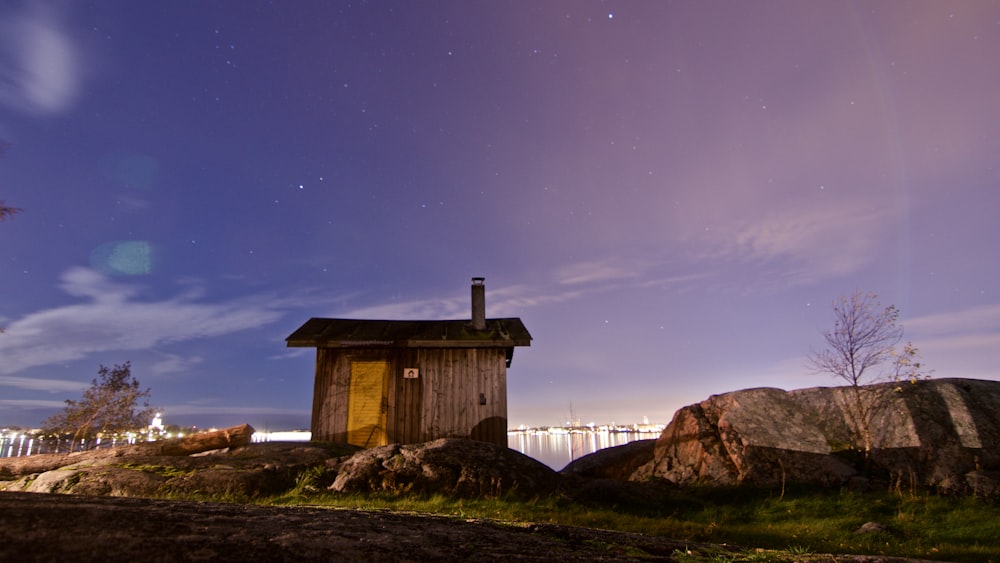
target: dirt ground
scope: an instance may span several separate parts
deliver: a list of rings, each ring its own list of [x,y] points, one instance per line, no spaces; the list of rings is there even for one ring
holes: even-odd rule
[[[277,507],[128,498],[0,492],[0,561],[144,561],[153,562],[202,561],[510,561],[574,561],[621,560],[672,561],[671,554],[685,546],[668,540],[627,534],[541,525],[522,527],[433,516],[307,507]]]
[[[278,507],[133,498],[0,492],[0,561],[36,562],[173,562],[210,561],[214,562],[413,561],[671,561],[688,551],[696,555],[719,554],[720,546],[691,545],[663,538],[610,531],[539,524],[511,525],[426,515],[311,507]],[[880,557],[815,555],[795,559],[799,561],[850,563],[900,563],[913,560]]]

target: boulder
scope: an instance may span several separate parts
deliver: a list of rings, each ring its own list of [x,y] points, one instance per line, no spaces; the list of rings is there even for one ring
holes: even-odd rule
[[[24,479],[21,490],[28,492],[134,497],[151,496],[158,492],[166,480],[163,476],[147,471],[140,471],[119,467],[106,467],[96,468],[73,468],[52,470],[41,474],[34,479]],[[11,487],[7,490],[20,490],[16,487]]]
[[[651,439],[630,442],[623,445],[601,449],[595,452],[577,459],[570,463],[559,472],[564,476],[588,478],[601,478],[625,480],[637,469],[652,460],[656,440]]]
[[[852,391],[850,387],[802,389],[790,392],[772,388],[750,389],[712,396],[703,402],[680,409],[655,443],[652,459],[629,476],[633,481],[659,477],[676,484],[739,485],[774,486],[788,481],[840,486],[862,475],[874,475],[895,484],[928,486],[945,493],[999,495],[996,477],[1000,464],[1000,382],[965,379],[938,379],[864,388],[889,398],[874,420],[874,446],[868,462],[856,447],[858,431],[848,407]]]
[[[877,522],[870,521],[865,523],[855,531],[855,534],[862,535],[869,534],[873,534],[891,536],[898,536],[902,535],[899,530]]]
[[[341,465],[336,479],[329,489],[339,492],[396,492],[437,493],[456,496],[494,498],[510,494],[525,497],[531,497],[552,493],[559,485],[559,475],[544,464],[508,448],[490,443],[472,440],[444,438],[425,443],[403,445],[395,444],[359,451]]]

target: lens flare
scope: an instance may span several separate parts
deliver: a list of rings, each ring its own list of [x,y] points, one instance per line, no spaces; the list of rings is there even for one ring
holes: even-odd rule
[[[102,273],[113,275],[143,275],[151,273],[152,269],[153,255],[152,247],[147,241],[116,241],[103,244],[92,251],[90,259],[91,266]]]

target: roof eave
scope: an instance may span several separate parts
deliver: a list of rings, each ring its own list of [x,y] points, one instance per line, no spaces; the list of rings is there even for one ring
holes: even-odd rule
[[[314,339],[287,339],[286,347],[345,348],[506,348],[530,346],[530,340],[491,340],[487,341],[467,340],[410,340],[386,342],[360,341],[344,341],[340,340],[322,341]]]

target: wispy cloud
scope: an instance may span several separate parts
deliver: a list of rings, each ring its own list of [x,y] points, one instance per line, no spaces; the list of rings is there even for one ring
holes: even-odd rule
[[[267,359],[272,361],[276,361],[301,357],[307,355],[312,355],[315,353],[313,349],[309,348],[290,348],[278,354],[273,354],[268,356]]]
[[[989,304],[978,307],[974,307],[961,310],[929,315],[906,320],[905,325],[908,330],[914,330],[926,335],[935,335],[961,333],[973,331],[981,331],[998,332],[1000,325],[1000,304]]]
[[[55,114],[69,109],[78,97],[84,73],[81,46],[76,43],[53,9],[46,5],[37,2],[29,4],[29,8],[19,13],[7,14],[0,21],[0,103],[21,112],[41,114]]]
[[[92,353],[111,350],[139,350],[152,349],[173,343],[219,336],[268,324],[282,317],[278,302],[261,296],[218,303],[200,302],[190,293],[159,301],[141,301],[137,297],[140,288],[116,282],[92,270],[74,267],[63,275],[62,289],[70,295],[83,298],[84,302],[36,312],[9,323],[0,344],[0,354],[5,359],[0,365],[0,373],[14,373],[23,369],[75,360]],[[172,357],[159,367],[168,371],[198,360]]]
[[[727,280],[738,278],[742,289],[772,289],[813,284],[854,274],[875,261],[885,243],[884,238],[886,230],[895,223],[894,209],[864,205],[859,198],[839,197],[824,205],[800,203],[765,209],[746,217],[734,218],[698,235],[684,248],[684,259],[703,272],[696,277],[709,286],[726,287]]]
[[[573,300],[598,291],[595,287],[584,287],[583,282],[576,282],[577,287],[569,289],[557,282],[541,286],[526,284],[489,288],[487,292],[487,312],[489,317],[502,317],[520,315],[524,310],[548,304]],[[470,296],[464,295],[446,298],[431,298],[392,302],[363,307],[337,313],[337,316],[348,318],[409,319],[426,319],[469,318],[471,314]]]
[[[567,264],[555,267],[547,277],[548,281],[532,284],[519,284],[487,288],[487,312],[490,317],[518,316],[530,309],[587,298],[600,293],[655,287],[683,288],[701,280],[706,274],[693,274],[671,275],[662,271],[666,266],[648,261],[629,261],[611,259]],[[468,295],[457,295],[446,298],[436,297],[384,303],[336,312],[335,316],[349,318],[420,319],[470,318],[470,299]]]
[[[189,415],[243,415],[256,416],[279,415],[289,415],[293,416],[300,415],[308,416],[310,412],[309,408],[303,409],[279,408],[268,406],[205,406],[193,404],[176,404],[159,407],[159,411],[170,416]]]
[[[510,316],[522,313],[527,309],[576,300],[596,292],[596,288],[579,286],[572,289],[567,289],[553,285],[540,286],[523,284],[499,288],[491,293],[488,297],[488,306],[495,316]]]
[[[468,316],[469,310],[468,299],[455,298],[433,298],[388,302],[352,309],[336,315],[347,318],[388,319],[414,319],[457,318]]]
[[[0,406],[11,407],[35,409],[59,409],[66,406],[63,401],[28,399],[0,399]]]
[[[787,282],[799,285],[852,274],[875,259],[876,252],[880,245],[879,232],[885,226],[885,212],[869,205],[853,205],[848,201],[839,205],[783,210],[766,214],[761,220],[739,227],[726,249],[731,257],[758,265],[779,264]]]
[[[933,337],[920,340],[920,349],[931,349],[935,351],[973,351],[980,353],[985,351],[996,360],[997,354],[993,351],[1000,350],[1000,332],[995,331],[991,332],[976,332],[965,334]]]
[[[990,356],[996,356],[1000,346],[1000,305],[989,304],[956,311],[923,316],[907,320],[903,323],[908,336],[912,334],[915,338],[915,343],[923,350],[945,354],[989,351]]]
[[[28,390],[52,392],[68,392],[77,393],[81,391],[86,385],[78,381],[58,380],[33,378],[9,376],[0,376],[0,387],[11,387]]]
[[[155,374],[180,373],[187,371],[193,366],[200,364],[205,360],[199,356],[183,356],[175,354],[162,354],[161,358],[153,362],[150,369]]]
[[[605,259],[571,264],[558,268],[555,275],[558,283],[566,285],[591,284],[597,282],[621,281],[634,279],[640,275],[643,265],[619,259]]]

